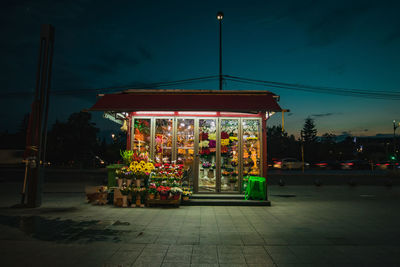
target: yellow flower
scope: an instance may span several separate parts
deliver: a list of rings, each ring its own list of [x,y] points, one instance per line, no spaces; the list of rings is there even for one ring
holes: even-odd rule
[[[222,139],[221,141],[221,145],[224,146],[228,146],[229,144],[229,139]]]
[[[146,165],[146,169],[147,168],[151,170],[155,169],[154,168],[154,165],[150,162],[149,161]]]
[[[231,136],[230,135],[229,140],[233,141],[237,141],[239,139],[237,137]]]
[[[208,139],[211,140],[216,140],[216,133],[211,133],[208,135]]]

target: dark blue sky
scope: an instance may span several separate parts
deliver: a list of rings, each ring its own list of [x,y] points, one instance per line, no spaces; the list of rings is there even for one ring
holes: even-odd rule
[[[218,74],[218,22],[214,16],[221,9],[225,15],[223,22],[223,73],[227,74],[263,80],[321,86],[400,92],[400,20],[398,14],[400,4],[396,1],[194,1],[60,1],[41,0],[37,1],[5,1],[0,11],[0,27],[2,33],[0,67],[1,93],[34,91],[40,24],[51,23],[56,29],[53,80],[53,90],[76,90],[78,94],[69,96],[56,95],[51,97],[50,123],[57,118],[64,121],[71,112],[90,107],[96,100],[96,93],[86,94],[79,93],[83,89],[177,80]],[[224,87],[228,89],[268,89],[281,96],[280,106],[291,110],[284,123],[289,133],[298,135],[306,117],[314,117],[319,134],[327,132],[339,135],[344,132],[356,135],[372,135],[392,132],[392,119],[400,120],[399,100],[380,100],[304,92],[242,84],[227,81]],[[24,113],[29,111],[31,96],[11,98],[2,94],[0,102],[1,131],[8,129],[12,131],[17,127]],[[218,81],[181,86],[174,88],[218,89]],[[269,120],[269,125],[281,124],[281,115],[276,115]],[[111,125],[96,116],[96,122],[106,129]]]

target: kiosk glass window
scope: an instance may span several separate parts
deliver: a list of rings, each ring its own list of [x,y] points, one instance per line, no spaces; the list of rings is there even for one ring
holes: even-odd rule
[[[139,154],[144,153],[148,155],[149,157],[150,151],[151,136],[150,133],[151,120],[149,119],[134,119],[134,125],[133,129],[134,133],[133,144],[133,151]]]
[[[239,142],[238,138],[239,128],[239,119],[222,119],[221,122],[221,134],[220,132],[221,140],[221,191],[238,191],[239,181],[238,182],[239,170]]]
[[[199,191],[208,192],[215,192],[216,188],[216,148],[217,144],[216,127],[216,119],[199,119],[199,169],[199,177],[198,175],[199,183]]]
[[[260,175],[260,170],[263,166],[260,166],[260,138],[259,134],[260,126],[260,120],[255,120],[245,119],[242,121],[243,137],[243,176],[250,175],[256,175],[254,176]]]
[[[172,143],[173,137],[172,133],[173,119],[155,119],[155,138],[154,143],[155,147],[154,158],[155,163],[171,163],[172,157]]]

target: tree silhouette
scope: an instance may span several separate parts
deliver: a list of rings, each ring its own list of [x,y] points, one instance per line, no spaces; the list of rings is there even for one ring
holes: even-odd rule
[[[310,161],[312,162],[317,160],[318,159],[317,150],[317,146],[316,142],[317,138],[317,130],[315,126],[314,121],[312,118],[308,117],[305,121],[303,128],[301,131],[302,142],[304,142],[304,153],[305,161]]]
[[[99,150],[99,146],[97,138],[97,134],[99,130],[91,120],[91,113],[80,112],[78,113],[72,113],[66,123],[56,121],[48,135],[48,147],[47,152],[49,160],[55,163],[69,163],[80,167],[91,166],[93,163],[95,153]]]
[[[301,134],[302,132],[302,137],[304,142],[307,143],[313,143],[316,141],[317,131],[314,121],[312,118],[309,117],[305,119],[305,122]]]
[[[267,150],[268,160],[271,161],[273,157],[279,159],[285,157],[299,157],[299,153],[298,144],[295,139],[293,135],[288,136],[287,132],[283,131],[281,126],[276,126],[268,127],[267,132]]]

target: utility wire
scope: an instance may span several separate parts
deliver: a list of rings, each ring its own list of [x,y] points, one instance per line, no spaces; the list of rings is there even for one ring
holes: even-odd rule
[[[209,76],[194,78],[180,80],[174,81],[168,81],[153,83],[141,83],[126,85],[109,87],[101,88],[91,88],[75,90],[52,90],[49,92],[53,95],[77,95],[89,93],[92,94],[94,93],[126,90],[131,89],[142,89],[155,88],[175,86],[203,82],[215,80],[218,80],[218,75],[213,76]],[[34,93],[33,89],[32,91],[24,91],[10,92],[0,93],[0,97],[31,97]]]
[[[263,86],[269,88],[274,88],[299,91],[347,96],[368,98],[377,99],[381,99],[400,100],[400,92],[390,91],[386,91],[351,89],[333,87],[315,86],[300,84],[294,84],[246,78],[237,76],[223,75],[223,80],[226,81]],[[51,95],[71,95],[90,94],[102,92],[110,92],[121,91],[132,89],[137,89],[160,88],[185,85],[213,81],[217,81],[219,78],[218,74],[213,76],[208,76],[172,81],[166,81],[154,83],[141,83],[118,86],[101,88],[73,90],[52,90]],[[24,92],[20,91],[18,92],[1,93],[0,97],[4,98],[7,97],[32,97],[33,91]]]
[[[318,93],[333,94],[337,95],[361,97],[379,99],[383,99],[400,100],[400,92],[388,91],[374,91],[354,89],[350,89],[331,87],[314,86],[298,84],[293,84],[276,82],[259,80],[240,77],[235,76],[225,75],[225,79],[231,81],[249,84],[259,85],[269,87],[284,89],[302,91]]]

